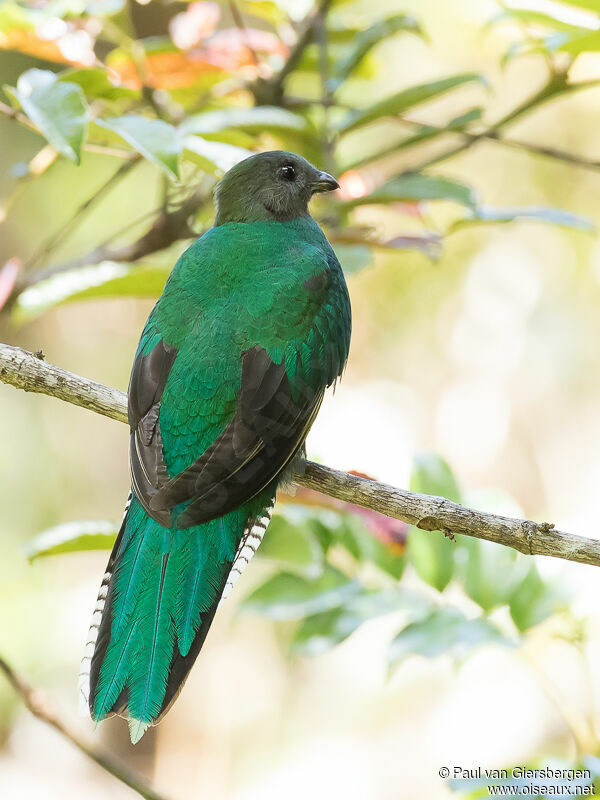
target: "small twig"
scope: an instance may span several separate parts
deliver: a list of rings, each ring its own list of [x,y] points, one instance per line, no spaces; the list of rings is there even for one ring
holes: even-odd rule
[[[235,1],[236,0],[228,0],[228,5],[233,19],[238,29],[243,35],[244,43],[248,50],[256,67],[260,67],[260,61],[254,48],[251,43],[250,37],[242,15]]]
[[[504,136],[496,128],[490,128],[477,133],[459,128],[449,128],[424,122],[410,118],[401,117],[400,121],[405,124],[436,135],[442,135],[446,134],[466,138],[473,144],[483,139],[493,141],[507,147],[526,151],[532,154],[544,156],[574,166],[592,170],[600,170],[600,160],[590,159],[556,148],[523,141]],[[371,161],[388,156],[412,144],[411,139],[397,143],[392,147],[376,154]],[[415,135],[414,143],[419,144],[427,140]]]
[[[600,541],[556,530],[551,524],[512,518],[476,511],[441,497],[419,494],[308,462],[304,473],[294,475],[294,481],[298,484],[338,499],[399,519],[424,531],[443,531],[487,540],[513,548],[528,555],[546,555],[600,567]],[[122,422],[127,422],[127,397],[125,393],[58,368],[17,347],[0,343],[0,381],[24,390],[50,395]]]
[[[43,257],[49,255],[74,229],[80,225],[89,209],[107,194],[142,158],[137,154],[136,157],[121,164],[113,174],[107,179],[105,183],[81,204],[64,226],[48,238],[25,264],[23,269],[28,270]]]
[[[296,69],[306,49],[313,41],[316,29],[321,19],[325,17],[329,11],[333,0],[320,0],[319,4],[305,19],[302,30],[295,44],[292,48],[282,68],[271,78],[267,80],[259,77],[248,87],[254,94],[257,105],[281,105],[283,101],[283,86],[289,74]]]
[[[67,723],[58,716],[46,698],[38,691],[33,689],[14,669],[4,658],[0,657],[0,669],[14,690],[19,696],[26,707],[34,716],[53,728],[89,758],[110,774],[148,800],[166,800],[166,798],[145,784],[140,777],[129,770],[112,756],[87,742]]]
[[[419,171],[456,156],[467,150],[474,144],[487,138],[493,139],[501,143],[507,143],[499,134],[501,129],[514,122],[555,97],[567,93],[584,90],[598,85],[598,81],[593,80],[571,84],[567,82],[563,73],[553,73],[540,89],[481,133],[469,135],[463,142],[428,158],[412,168],[416,171]],[[448,131],[460,135],[461,131]]]
[[[201,189],[182,202],[180,206],[171,212],[163,210],[147,232],[137,240],[121,247],[113,247],[103,244],[86,254],[71,261],[26,273],[15,289],[11,302],[25,289],[56,274],[105,261],[124,262],[134,262],[152,253],[165,249],[177,241],[192,238],[198,235],[190,226],[188,221],[191,215],[197,211],[206,200],[205,192]]]
[[[328,44],[326,26],[326,18],[323,14],[319,14],[316,21],[315,32],[318,48],[318,60],[321,85],[322,125],[321,135],[324,169],[335,174],[334,147],[329,124],[330,108],[333,100],[333,96],[330,87]]]
[[[571,735],[577,752],[577,759],[597,750],[597,742],[592,723],[585,718],[575,707],[569,705],[558,686],[549,677],[543,669],[525,648],[520,648],[519,653],[521,660],[533,673],[535,681],[557,713],[561,716]]]
[[[0,101],[0,113],[20,123],[34,131],[39,133],[37,126],[21,111],[10,106]]]

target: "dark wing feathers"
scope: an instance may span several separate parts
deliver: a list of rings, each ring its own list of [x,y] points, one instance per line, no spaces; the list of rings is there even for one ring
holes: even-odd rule
[[[160,405],[165,385],[177,354],[177,349],[166,344],[162,340],[145,356],[138,355],[133,368],[128,391],[128,416],[131,434],[130,439],[130,458],[133,489],[143,507],[157,522],[166,527],[172,527],[172,519],[167,509],[152,511],[150,505],[152,499],[161,486],[169,481],[169,475],[163,457],[163,445],[159,422]]]
[[[190,527],[228,513],[260,492],[280,473],[302,444],[321,402],[322,394],[306,391],[294,400],[284,363],[275,364],[261,346],[255,346],[243,354],[240,390],[234,417],[214,443],[189,467],[162,487],[152,499],[151,506],[158,509],[172,508],[178,504],[191,501],[177,522],[178,527]]]
[[[177,350],[160,341],[150,353],[137,358],[130,383],[129,414],[131,433],[131,466],[134,491],[147,513],[163,526],[173,527],[173,508],[183,503],[189,503],[177,519],[177,528],[187,528],[224,515],[255,496],[275,479],[301,447],[321,404],[324,390],[315,390],[307,385],[291,387],[285,363],[278,364],[272,361],[265,349],[257,345],[242,354],[241,381],[234,417],[209,448],[181,473],[170,479],[164,462],[159,417],[162,396]]]

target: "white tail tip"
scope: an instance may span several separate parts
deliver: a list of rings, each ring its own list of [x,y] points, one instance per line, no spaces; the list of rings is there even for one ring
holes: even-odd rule
[[[129,718],[128,721],[130,737],[132,744],[137,744],[150,726],[151,723],[146,722],[133,718]]]

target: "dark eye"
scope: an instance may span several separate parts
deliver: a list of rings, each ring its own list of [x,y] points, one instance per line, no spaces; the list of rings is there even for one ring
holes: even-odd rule
[[[294,166],[292,164],[288,164],[281,167],[280,171],[280,175],[283,180],[291,182],[295,180],[296,174]]]

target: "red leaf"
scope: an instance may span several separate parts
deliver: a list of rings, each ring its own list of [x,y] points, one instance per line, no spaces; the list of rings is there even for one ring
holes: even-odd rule
[[[17,277],[19,271],[23,263],[19,258],[13,257],[6,262],[0,271],[0,310],[4,307],[13,290]]]

